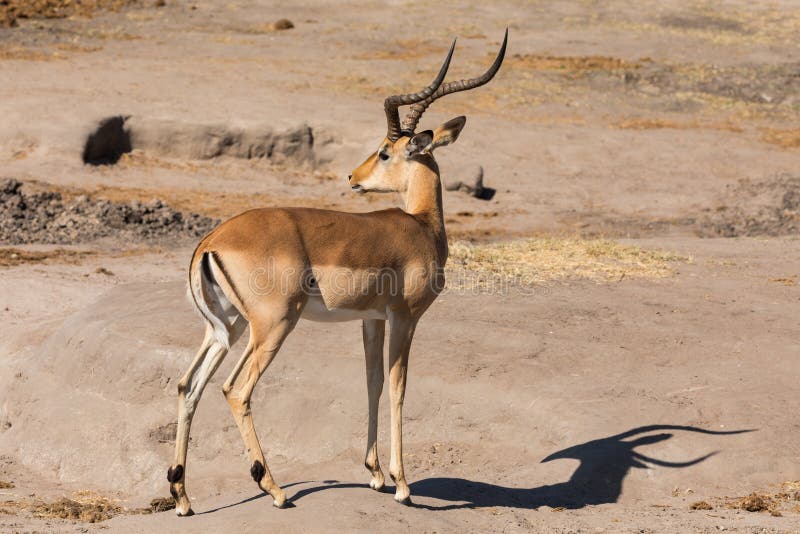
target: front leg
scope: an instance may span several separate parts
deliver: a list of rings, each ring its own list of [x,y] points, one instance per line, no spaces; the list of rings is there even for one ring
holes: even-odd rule
[[[390,474],[396,485],[395,500],[403,504],[411,504],[410,492],[405,478],[402,455],[402,409],[404,400],[409,353],[416,323],[411,317],[394,314],[390,318],[390,340],[389,347],[391,418],[391,443]]]
[[[369,412],[367,446],[365,460],[365,465],[371,473],[370,488],[380,492],[384,486],[384,475],[381,469],[377,449],[377,432],[379,403],[383,388],[384,378],[383,350],[385,331],[385,320],[364,320],[362,329],[365,354]]]

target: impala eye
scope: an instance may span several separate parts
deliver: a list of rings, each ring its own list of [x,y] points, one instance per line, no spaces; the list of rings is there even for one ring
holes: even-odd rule
[[[384,161],[388,160],[390,157],[391,156],[387,153],[383,151],[380,151],[379,154],[379,158]]]

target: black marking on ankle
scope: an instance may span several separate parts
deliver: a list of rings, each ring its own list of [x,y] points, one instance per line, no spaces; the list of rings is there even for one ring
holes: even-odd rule
[[[177,465],[174,469],[171,467],[168,469],[167,478],[168,481],[173,484],[178,482],[182,480],[183,476],[184,469],[182,465]]]
[[[177,491],[171,484],[170,486],[170,493],[172,496],[176,501],[176,504],[179,497]]]
[[[251,475],[255,482],[260,483],[264,476],[266,472],[265,468],[262,463],[257,459],[253,464],[250,470]]]

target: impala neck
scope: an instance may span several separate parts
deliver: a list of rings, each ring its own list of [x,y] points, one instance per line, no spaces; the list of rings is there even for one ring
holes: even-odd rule
[[[437,164],[429,156],[424,163],[419,165],[414,165],[413,174],[409,179],[407,188],[403,195],[406,212],[414,216],[431,229],[435,241],[440,264],[443,266],[447,258],[447,240],[444,223],[442,200],[442,188]]]

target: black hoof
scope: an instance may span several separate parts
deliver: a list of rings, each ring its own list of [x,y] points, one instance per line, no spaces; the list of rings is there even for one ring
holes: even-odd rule
[[[180,517],[189,517],[195,515],[194,511],[190,508],[185,514],[178,513],[177,515]]]
[[[411,506],[413,503],[410,497],[410,496],[402,500],[398,500],[397,502],[405,506]]]

